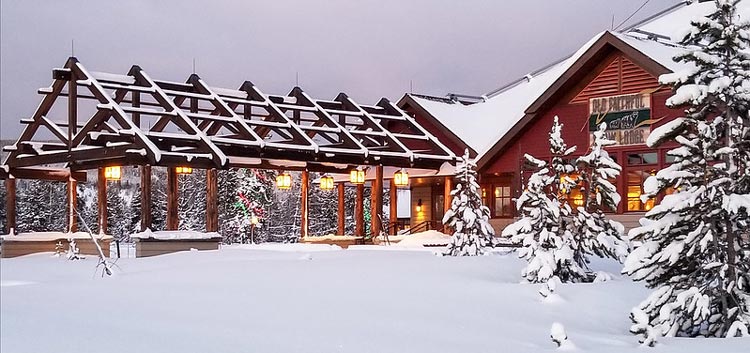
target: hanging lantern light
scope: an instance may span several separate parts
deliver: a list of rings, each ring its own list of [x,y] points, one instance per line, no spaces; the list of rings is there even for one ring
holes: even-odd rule
[[[350,173],[350,181],[351,183],[359,185],[360,184],[364,184],[365,180],[365,173],[364,169],[359,168],[352,170]]]
[[[401,169],[394,174],[394,182],[397,187],[404,187],[408,186],[409,180],[409,175],[406,171],[405,169]]]
[[[323,190],[330,191],[328,190],[333,190],[334,186],[334,178],[331,176],[326,175],[320,178],[320,189]]]
[[[192,174],[192,167],[185,167],[177,166],[179,167],[175,167],[176,174]]]
[[[422,199],[420,199],[422,198],[418,199],[418,202],[416,206],[416,212],[418,213],[422,212]]]
[[[283,190],[287,190],[291,188],[291,175],[287,172],[283,172],[276,177],[276,185],[278,189]]]
[[[105,167],[105,171],[104,172],[106,181],[107,180],[115,181],[121,179],[121,167],[119,166],[108,166],[110,167]]]

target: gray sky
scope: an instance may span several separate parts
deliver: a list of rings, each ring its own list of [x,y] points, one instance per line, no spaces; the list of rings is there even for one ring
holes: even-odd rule
[[[41,99],[36,90],[50,85],[52,68],[62,66],[71,52],[71,39],[75,40],[75,54],[89,70],[126,74],[131,65],[138,64],[154,78],[183,81],[192,73],[192,62],[195,57],[198,74],[212,86],[236,88],[245,80],[250,80],[266,93],[287,94],[295,84],[295,73],[299,73],[299,85],[315,98],[333,98],[339,92],[346,92],[360,103],[369,104],[384,96],[395,101],[408,91],[410,79],[415,93],[442,95],[450,92],[480,95],[575,51],[596,33],[610,28],[613,14],[617,25],[643,4],[645,0],[529,0],[478,1],[404,0],[261,1],[215,0],[202,2],[183,0],[82,1],[78,0],[0,0],[0,138],[16,138],[22,129],[17,120],[31,115]],[[628,24],[675,4],[679,0],[651,0]]]

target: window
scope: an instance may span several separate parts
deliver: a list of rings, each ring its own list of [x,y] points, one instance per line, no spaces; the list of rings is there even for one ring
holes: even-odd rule
[[[627,153],[627,161],[628,165],[646,165],[657,164],[658,160],[657,153],[655,152],[650,152],[646,153]]]
[[[580,174],[574,173],[569,175],[565,174],[561,175],[560,183],[562,184],[566,182],[566,178],[573,182],[578,181],[578,185],[569,190],[560,190],[560,199],[568,200],[571,207],[575,208],[584,205],[584,196],[581,191],[582,181],[578,180]]]
[[[640,196],[644,193],[643,186],[644,181],[651,175],[655,174],[654,170],[649,171],[647,170],[629,170],[627,173],[627,182],[626,186],[627,196],[627,211],[647,211],[653,208],[656,199],[648,199],[645,204],[642,202]]]
[[[494,213],[495,217],[510,217],[512,214],[512,206],[511,193],[510,186],[494,186]]]

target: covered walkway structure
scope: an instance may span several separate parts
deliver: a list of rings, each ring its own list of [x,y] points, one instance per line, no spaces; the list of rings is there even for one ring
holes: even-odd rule
[[[206,231],[218,231],[217,169],[254,168],[302,171],[301,236],[307,236],[309,172],[348,173],[354,169],[370,168],[373,172],[372,231],[381,229],[383,182],[383,167],[413,168],[437,170],[456,161],[454,153],[396,105],[384,98],[374,105],[360,105],[342,92],[332,100],[314,99],[297,86],[286,96],[265,94],[247,80],[237,89],[216,88],[208,85],[195,73],[184,82],[173,82],[154,79],[138,66],[133,66],[126,75],[88,71],[76,58],[70,57],[62,68],[52,69],[52,86],[38,90],[43,98],[33,115],[21,121],[26,127],[15,144],[3,148],[10,154],[0,167],[0,178],[4,179],[7,190],[8,232],[15,228],[15,184],[17,178],[54,180],[67,182],[68,231],[75,231],[77,226],[75,218],[76,182],[86,180],[85,170],[98,170],[98,224],[100,233],[106,233],[106,168],[117,166],[139,166],[141,170],[141,229],[151,225],[150,194],[152,166],[167,167],[167,230],[177,229],[177,176],[182,167],[206,169]],[[357,231],[362,232],[362,199],[358,197]]]

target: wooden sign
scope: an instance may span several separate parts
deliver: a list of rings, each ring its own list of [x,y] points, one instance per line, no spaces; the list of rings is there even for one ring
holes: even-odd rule
[[[594,139],[593,132],[596,131],[601,123],[607,123],[607,138],[616,142],[616,145],[626,145],[645,144],[647,138],[650,132],[651,121],[651,103],[650,94],[637,93],[633,94],[605,97],[591,98],[589,101],[589,109],[590,115],[589,120],[590,144]]]

